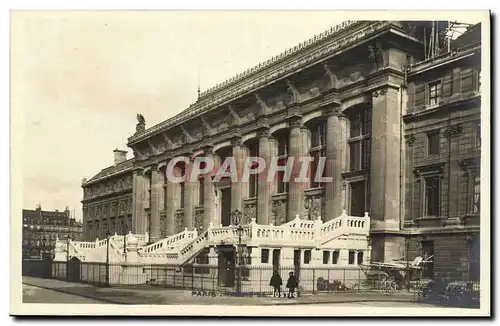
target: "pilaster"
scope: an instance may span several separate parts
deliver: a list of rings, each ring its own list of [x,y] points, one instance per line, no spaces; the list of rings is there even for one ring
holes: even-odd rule
[[[175,212],[180,206],[180,184],[172,182],[167,176],[166,185],[166,200],[165,206],[166,216],[166,235],[169,236],[175,234],[175,229],[176,223],[175,216]]]
[[[190,163],[186,165],[186,176],[184,185],[184,227],[188,229],[188,230],[192,230],[194,225],[194,212],[196,193],[195,193],[197,186],[197,180],[191,181],[190,177],[193,164],[191,160]]]

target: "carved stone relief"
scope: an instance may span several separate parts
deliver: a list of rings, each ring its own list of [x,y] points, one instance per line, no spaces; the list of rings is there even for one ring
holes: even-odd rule
[[[305,199],[304,203],[305,213],[304,215],[307,219],[314,220],[321,216],[322,210],[322,198],[317,196],[310,196]]]
[[[204,215],[203,211],[195,211],[195,217],[194,215],[195,223],[195,227],[199,234],[204,231],[205,231],[204,226],[204,221],[203,219]]]
[[[280,225],[284,223],[286,223],[286,201],[284,200],[275,200],[277,201],[273,201],[272,205],[273,221],[272,220],[273,225]]]
[[[180,232],[184,231],[184,216],[183,212],[176,212],[175,219],[175,225],[176,233],[180,233]]]
[[[246,218],[248,219],[245,224],[249,224],[250,223],[252,218],[256,218],[257,208],[256,204],[254,203],[247,203],[249,204],[245,204],[244,211]]]

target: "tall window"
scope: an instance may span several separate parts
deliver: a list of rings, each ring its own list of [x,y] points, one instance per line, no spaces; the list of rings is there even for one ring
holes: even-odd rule
[[[258,193],[258,178],[256,174],[250,174],[249,177],[249,196],[250,198],[257,197]],[[258,157],[259,153],[258,154],[259,150],[258,143],[256,142],[249,144],[249,151],[250,157]],[[258,166],[258,162],[253,162],[252,164],[252,168],[257,168]]]
[[[185,183],[183,182],[181,183],[180,184],[180,208],[182,209],[184,208],[185,200]]]
[[[351,200],[350,215],[355,216],[364,216],[364,212],[367,211],[366,207],[366,185],[365,181],[360,181],[358,182],[354,182],[350,183],[351,194]]]
[[[310,166],[310,180],[311,188],[316,188],[325,186],[320,182],[316,182],[316,174],[319,163],[320,157],[326,157],[326,126],[323,120],[317,123],[311,127],[311,144],[310,155],[313,160]],[[325,173],[325,169],[323,166],[322,177],[326,176]]]
[[[428,144],[428,155],[439,155],[440,143],[440,132],[438,131],[434,131],[427,134]]]
[[[332,264],[338,264],[339,256],[339,252],[338,250],[334,250],[333,252],[332,250]]]
[[[476,174],[473,179],[474,183],[473,194],[472,211],[471,213],[475,214],[479,214],[480,212],[480,175]]]
[[[309,249],[310,250],[305,250],[304,253],[304,264],[310,264],[311,258],[311,250]]]
[[[350,170],[355,171],[368,169],[370,168],[371,148],[370,133],[371,135],[371,109],[359,111],[351,116],[350,122],[351,122],[349,145],[350,155]]]
[[[263,248],[262,250],[261,248],[261,263],[266,264],[269,262],[269,249],[267,249]]]
[[[441,82],[439,81],[434,81],[436,82],[429,83],[428,88],[429,86],[429,104],[432,105],[439,104],[440,97],[441,93]]]
[[[348,260],[348,264],[350,264],[351,265],[355,263],[355,251],[351,250],[349,250]]]
[[[327,264],[329,263],[330,255],[330,251],[325,251],[327,250],[323,251],[323,264]]]
[[[279,158],[278,165],[282,166],[286,165],[289,151],[289,137],[288,133],[283,132],[276,136],[278,141],[278,154]],[[278,193],[284,193],[288,192],[288,182],[284,181],[285,171],[278,171],[277,174],[278,178],[277,183],[278,181]]]
[[[425,179],[425,202],[426,216],[439,216],[440,214],[439,209],[440,211],[440,177],[436,176],[432,176],[434,177],[429,177]]]

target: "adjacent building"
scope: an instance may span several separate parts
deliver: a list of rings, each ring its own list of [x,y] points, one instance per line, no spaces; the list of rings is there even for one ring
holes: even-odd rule
[[[411,256],[423,253],[434,257],[433,264],[428,265],[425,272],[427,276],[448,277],[464,277],[479,280],[480,207],[481,120],[481,24],[470,26],[465,33],[451,42],[449,50],[438,55],[412,65],[408,71],[408,109],[403,117],[405,140],[405,178],[406,182],[405,207],[403,230],[410,234],[409,249]]]
[[[43,258],[50,255],[55,245],[57,239],[62,240],[69,238],[76,241],[82,240],[83,226],[81,223],[70,217],[70,212],[67,206],[64,211],[48,211],[42,210],[41,206],[37,205],[36,209],[32,210],[28,209],[23,209],[22,214],[23,218],[22,249],[22,255],[23,259]]]
[[[135,134],[127,140],[135,156],[127,161],[126,152],[115,150],[115,163],[82,184],[85,239],[92,241],[109,233],[148,234],[149,243],[195,228],[199,235],[210,226],[233,226],[232,211],[242,211],[248,220],[254,219],[258,225],[289,225],[298,215],[303,219],[330,221],[345,211],[352,217],[371,216],[371,261],[388,261],[411,258],[425,253],[436,258],[425,273],[435,275],[467,268],[467,273],[474,274],[478,263],[480,130],[480,25],[473,26],[461,37],[449,43],[440,37],[447,22],[351,21],[341,24],[201,94],[196,102],[179,114],[147,129],[144,117],[139,115]],[[232,182],[228,177],[213,183],[213,175],[205,175],[194,182],[172,183],[164,176],[167,165],[178,156],[214,158],[218,164],[231,155],[241,162],[250,156],[259,156],[269,162],[272,157],[327,157],[324,176],[333,178],[331,183],[303,182],[284,183],[282,174],[272,183],[252,177],[248,182]],[[306,261],[308,249],[297,248],[290,259],[299,264]],[[173,168],[182,175],[186,170],[185,162],[177,162]],[[432,56],[427,55],[430,37],[434,40]],[[279,242],[273,242],[272,249],[280,246]]]

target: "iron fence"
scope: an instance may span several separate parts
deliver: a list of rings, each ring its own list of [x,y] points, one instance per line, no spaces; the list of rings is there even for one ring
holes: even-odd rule
[[[479,281],[436,278],[432,280],[416,279],[406,282],[396,282],[382,273],[368,273],[358,266],[338,267],[333,266],[321,267],[295,266],[274,268],[270,266],[243,266],[240,274],[237,266],[221,266],[193,264],[182,266],[145,264],[113,263],[93,263],[76,261],[56,262],[48,260],[23,260],[23,275],[28,276],[51,278],[73,282],[86,283],[98,286],[127,287],[154,287],[189,290],[202,295],[216,295],[220,294],[244,296],[255,296],[284,295],[288,292],[287,285],[290,271],[294,273],[298,281],[295,291],[296,295],[313,294],[337,294],[359,292],[378,292],[386,294],[405,292],[412,294],[414,301],[418,301],[449,306],[479,307]],[[275,272],[281,281],[277,292],[271,284],[271,278]]]

